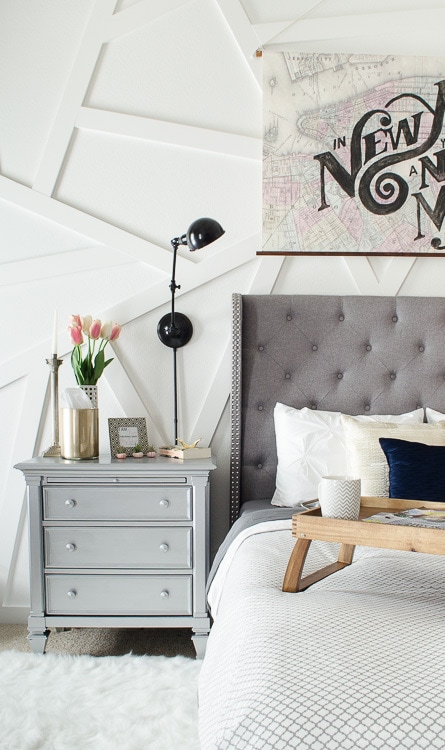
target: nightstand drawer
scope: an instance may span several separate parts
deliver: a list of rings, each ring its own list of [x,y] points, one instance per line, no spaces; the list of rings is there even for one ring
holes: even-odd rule
[[[192,576],[186,576],[73,575],[47,575],[46,580],[47,614],[110,615],[185,615],[192,613]]]
[[[129,487],[116,485],[108,487],[57,487],[45,488],[43,493],[44,503],[43,511],[45,520],[65,520],[69,521],[84,520],[166,521],[171,520],[190,520],[192,516],[192,487]]]
[[[161,569],[182,568],[187,569],[191,567],[192,531],[191,527],[117,527],[46,527],[44,531],[45,568],[124,568]]]

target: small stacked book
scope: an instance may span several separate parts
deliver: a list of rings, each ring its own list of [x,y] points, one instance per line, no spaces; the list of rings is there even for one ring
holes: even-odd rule
[[[211,458],[211,447],[198,447],[182,448],[178,446],[174,447],[162,446],[159,449],[159,455],[175,458],[184,459]]]

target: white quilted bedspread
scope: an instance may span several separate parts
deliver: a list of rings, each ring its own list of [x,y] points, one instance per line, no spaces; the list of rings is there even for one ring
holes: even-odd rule
[[[357,547],[353,564],[300,594],[282,593],[282,580],[293,544],[289,520],[259,525],[234,542],[215,577],[209,597],[215,619],[200,676],[199,695],[201,750],[286,750],[290,748],[309,750],[445,750],[445,557]],[[338,546],[312,542],[304,573],[314,570],[336,559]]]

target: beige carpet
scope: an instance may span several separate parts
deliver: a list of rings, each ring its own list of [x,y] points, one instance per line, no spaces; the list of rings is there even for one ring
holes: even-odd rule
[[[195,653],[191,637],[191,629],[140,629],[88,628],[74,628],[68,631],[58,632],[52,629],[47,642],[46,653],[81,654],[96,656],[119,656],[131,653],[138,655],[156,655],[173,656],[180,655],[195,659]],[[27,638],[27,625],[20,625],[0,624],[0,651],[12,650],[27,652],[32,652]]]

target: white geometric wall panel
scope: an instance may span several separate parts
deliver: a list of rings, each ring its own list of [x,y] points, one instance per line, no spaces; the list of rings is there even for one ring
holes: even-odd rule
[[[11,466],[41,451],[52,442],[47,367],[55,308],[59,316],[60,389],[74,385],[66,323],[69,313],[91,314],[123,323],[123,334],[114,347],[114,360],[100,381],[101,450],[108,451],[107,417],[123,415],[146,416],[150,440],[157,444],[172,440],[171,352],[156,337],[157,320],[170,308],[171,238],[183,233],[194,219],[208,214],[221,222],[227,233],[214,245],[195,255],[181,248],[177,268],[177,308],[192,317],[194,338],[178,355],[180,383],[180,433],[186,440],[200,436],[212,444],[219,467],[212,480],[212,547],[216,549],[228,525],[228,486],[231,293],[441,294],[445,278],[444,259],[307,257],[291,258],[256,257],[261,234],[262,61],[256,49],[294,44],[301,50],[355,51],[442,55],[443,0],[362,0],[359,4],[344,0],[131,0],[18,0],[0,3],[0,89],[3,97],[0,124],[0,317],[2,324],[0,367],[0,408],[4,423],[0,439],[0,622],[26,619],[28,602],[26,521],[23,477]]]

